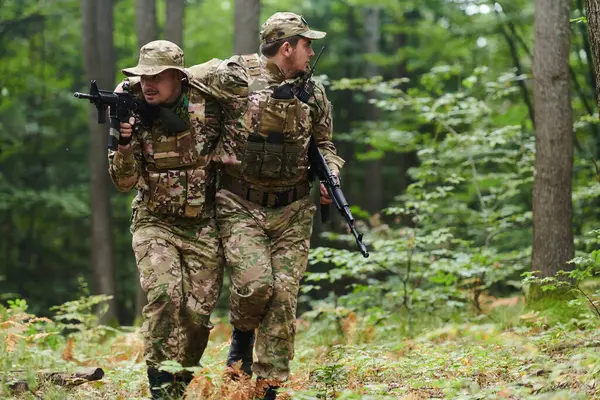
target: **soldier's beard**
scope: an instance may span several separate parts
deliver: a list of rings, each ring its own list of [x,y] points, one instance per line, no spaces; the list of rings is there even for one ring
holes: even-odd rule
[[[304,77],[307,73],[306,71],[297,71],[294,76],[294,80],[296,78],[300,78]]]
[[[159,92],[155,90],[148,90],[150,91],[144,92],[144,97],[147,103],[152,105],[156,105],[162,102],[161,98],[160,93],[161,92]]]

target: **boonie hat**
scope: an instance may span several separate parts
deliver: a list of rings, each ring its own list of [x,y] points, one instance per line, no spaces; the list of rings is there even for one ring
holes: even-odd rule
[[[174,43],[166,40],[157,40],[148,43],[141,48],[139,58],[138,65],[135,67],[123,69],[122,73],[128,77],[147,75],[156,75],[167,69],[175,69],[181,71],[187,76],[190,76],[184,67],[184,55],[182,49]]]
[[[260,33],[261,42],[264,44],[272,43],[278,40],[298,35],[310,39],[321,39],[325,37],[327,33],[310,29],[305,19],[300,15],[289,12],[277,12],[267,19],[262,26]]]

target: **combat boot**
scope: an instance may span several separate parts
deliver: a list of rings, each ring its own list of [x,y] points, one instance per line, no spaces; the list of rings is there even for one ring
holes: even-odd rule
[[[174,380],[174,375],[165,371],[160,371],[155,368],[148,368],[147,372],[150,389],[151,399],[156,400],[167,399],[169,395],[167,391],[168,387],[172,385]],[[162,386],[169,383],[169,386]]]
[[[186,389],[189,384],[193,378],[193,374],[188,371],[182,371],[174,374],[174,380],[172,386],[169,391],[171,398],[175,399],[179,398],[183,398]]]
[[[269,380],[258,377],[256,383],[256,389],[255,394],[256,392],[255,400],[275,400],[279,386],[275,385],[273,380]]]
[[[254,330],[248,331],[242,331],[236,328],[233,328],[231,343],[227,359],[227,366],[230,367],[237,361],[241,360],[242,362],[241,368],[243,372],[249,376],[251,376],[252,372],[251,368],[253,363],[253,350],[255,339],[255,334]]]
[[[187,371],[183,371],[176,374],[172,374],[165,371],[160,371],[155,368],[148,368],[148,376],[151,396],[152,400],[178,399],[183,397],[187,385],[191,382],[193,375]]]

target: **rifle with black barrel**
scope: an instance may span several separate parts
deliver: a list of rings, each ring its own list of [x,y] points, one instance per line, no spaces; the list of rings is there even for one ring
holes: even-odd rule
[[[140,116],[148,112],[151,107],[143,99],[138,97],[130,91],[129,82],[123,82],[123,92],[116,92],[104,90],[99,90],[96,81],[92,80],[90,84],[90,88],[89,93],[74,92],[74,97],[81,99],[87,99],[97,108],[98,124],[104,124],[107,120],[107,111],[110,110],[109,114],[110,120],[110,131],[108,147],[112,150],[116,150],[118,145],[127,145],[131,140],[131,136],[127,138],[120,137],[120,122],[127,122],[131,116]],[[137,130],[137,123],[133,128]]]
[[[363,257],[367,258],[369,254],[365,244],[362,242],[363,234],[357,232],[354,225],[355,220],[351,212],[347,201],[341,189],[339,181],[336,175],[332,173],[316,143],[314,136],[311,136],[308,151],[311,174],[325,186],[334,205],[340,214],[345,220],[356,241],[356,243]],[[323,45],[312,67],[299,82],[291,88],[294,96],[304,103],[308,102],[314,91],[314,83],[311,79],[314,73],[315,68],[325,48]],[[329,209],[328,205],[320,204],[321,222],[326,222],[329,218]]]

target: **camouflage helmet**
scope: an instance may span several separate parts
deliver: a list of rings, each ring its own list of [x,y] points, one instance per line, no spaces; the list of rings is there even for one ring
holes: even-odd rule
[[[298,35],[310,39],[321,39],[325,37],[327,33],[310,29],[304,17],[294,13],[288,12],[277,12],[267,19],[262,26],[260,33],[261,42],[264,44],[272,43],[278,40]]]
[[[148,43],[141,48],[139,58],[138,65],[135,67],[123,69],[122,73],[129,77],[147,75],[156,75],[168,69],[176,69],[188,76],[188,73],[184,67],[184,54],[181,48],[174,43],[164,40],[157,40]]]

